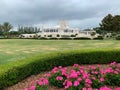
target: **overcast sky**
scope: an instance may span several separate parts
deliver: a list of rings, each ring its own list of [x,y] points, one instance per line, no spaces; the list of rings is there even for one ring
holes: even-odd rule
[[[9,22],[16,27],[16,26],[21,25],[34,25],[39,26],[43,23],[49,25],[56,25],[60,19],[63,19],[68,20],[71,27],[77,27],[81,29],[88,28],[97,27],[103,18],[105,16],[110,13],[114,15],[119,14],[120,16],[120,0],[0,0],[0,23],[7,22],[5,21]]]

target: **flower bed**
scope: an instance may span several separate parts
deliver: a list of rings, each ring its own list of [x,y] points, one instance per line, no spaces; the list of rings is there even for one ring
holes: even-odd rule
[[[69,90],[120,90],[120,63],[112,62],[106,69],[100,68],[100,66],[99,65],[95,67],[96,66],[90,66],[87,68],[84,67],[77,64],[74,64],[72,68],[70,69],[69,69],[66,67],[58,66],[60,67],[54,67],[51,72],[50,72],[43,77],[42,76],[39,80],[35,80],[34,83],[32,82],[30,87],[23,89],[26,90],[48,90],[48,85],[52,85],[57,87]],[[109,86],[111,87],[108,87]]]

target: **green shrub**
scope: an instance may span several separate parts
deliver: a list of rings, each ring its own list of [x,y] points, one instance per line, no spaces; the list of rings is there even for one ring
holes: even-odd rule
[[[65,38],[60,38],[60,40],[73,40],[71,38],[67,37]]]
[[[49,38],[41,37],[38,39],[43,40],[47,40]]]
[[[118,35],[117,37],[116,35],[116,40],[120,40],[120,35]]]
[[[66,78],[63,76],[62,75],[60,72],[58,73],[57,73],[51,76],[49,79],[50,84],[58,87],[61,88],[63,87],[63,82],[64,82]],[[57,75],[58,76],[62,76],[63,78],[63,80],[59,81],[61,80],[56,80]]]
[[[57,40],[59,39],[54,37],[52,38],[48,38],[51,40]]]
[[[92,83],[92,88],[99,88],[103,86],[104,85],[101,81],[100,83],[100,80],[96,79],[97,80],[93,80]]]
[[[95,40],[103,40],[104,39],[103,36],[99,36],[95,38],[92,39]]]
[[[109,63],[113,61],[120,62],[120,50],[109,50],[103,49],[105,50],[100,49],[102,50],[82,50],[71,51],[57,52],[49,54],[39,55],[38,55],[34,57],[27,58],[23,60],[19,61],[17,61],[3,65],[0,66],[0,88],[3,88],[14,84],[18,82],[31,75],[41,73],[39,72],[51,70],[54,66],[69,66],[75,64],[73,63],[84,64],[104,64]]]
[[[120,86],[120,74],[118,74],[108,73],[107,75],[106,73],[105,79],[105,83],[108,85],[116,86]]]
[[[85,37],[78,37],[74,38],[74,40],[91,40],[91,38]]]

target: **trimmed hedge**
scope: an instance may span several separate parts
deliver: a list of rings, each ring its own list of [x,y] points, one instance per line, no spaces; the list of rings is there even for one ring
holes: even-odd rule
[[[66,37],[62,38],[58,38],[61,40],[72,40],[72,38],[68,38],[70,37],[66,38],[68,37],[64,38]]]
[[[99,36],[95,38],[92,39],[95,40],[103,40],[104,39],[103,36]]]
[[[41,73],[39,72],[51,70],[54,66],[61,66],[59,65],[66,66],[73,65],[74,63],[83,64],[105,64],[109,63],[113,61],[120,62],[120,50],[116,50],[100,49],[98,50],[83,50],[71,51],[57,52],[49,54],[39,55],[19,61],[16,61],[8,64],[2,65],[0,67],[0,87],[1,89],[8,86],[13,85],[18,82],[31,75]]]
[[[120,35],[118,35],[117,37],[116,35],[116,40],[120,40]]]
[[[91,38],[87,37],[78,37],[74,38],[74,40],[91,40]]]

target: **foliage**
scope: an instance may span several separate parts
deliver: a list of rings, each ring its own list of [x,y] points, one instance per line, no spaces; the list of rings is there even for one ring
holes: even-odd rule
[[[105,79],[106,84],[110,85],[119,86],[120,86],[120,64],[118,64],[115,62],[111,63],[111,66],[106,70]]]
[[[72,40],[72,39],[68,37],[63,37],[65,38],[58,38],[61,40]]]
[[[91,38],[85,37],[78,37],[74,38],[74,40],[91,40]]]
[[[40,28],[34,27],[29,27],[25,26],[27,27],[19,26],[18,27],[18,33],[21,34],[29,34],[38,33],[40,30]]]
[[[58,35],[57,33],[57,37],[60,37],[59,33]]]
[[[63,82],[64,82],[66,78],[63,74],[62,76],[62,71],[66,71],[64,70],[66,69],[60,68],[55,67],[52,71],[51,76],[49,78],[49,82],[50,84],[58,87],[61,88],[63,87]]]
[[[95,36],[96,34],[96,32],[92,32],[91,35],[91,36]]]
[[[2,34],[7,37],[8,37],[9,33],[9,31],[14,27],[8,22],[4,22],[1,26],[0,24],[0,28],[1,34]]]
[[[71,35],[71,37],[76,37],[76,35]]]
[[[116,38],[116,40],[120,40],[120,35],[117,35]]]
[[[103,40],[104,39],[103,36],[99,36],[95,38],[92,39],[95,40]]]
[[[113,16],[110,14],[109,14],[105,17],[104,17],[100,25],[101,30],[104,30],[108,32],[118,32],[116,33],[120,32],[120,24],[119,26],[120,22],[120,15],[117,15]]]

